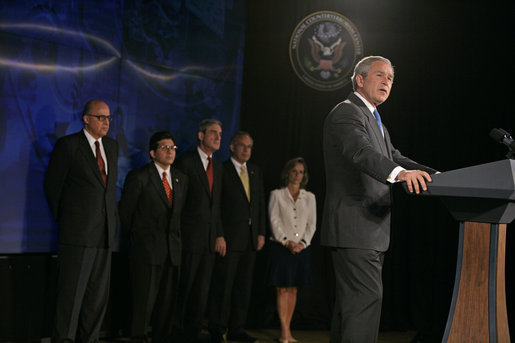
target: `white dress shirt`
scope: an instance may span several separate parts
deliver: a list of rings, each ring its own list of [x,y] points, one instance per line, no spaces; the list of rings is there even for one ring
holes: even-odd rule
[[[95,141],[97,141],[91,134],[84,129],[82,130],[85,134],[89,144],[93,152],[93,154],[96,158],[96,148]],[[108,165],[106,156],[102,142],[102,138],[97,139],[99,143],[99,147],[101,154],[101,155],[104,161],[104,163],[106,175],[108,175]]]
[[[204,170],[207,170],[208,165],[209,161],[208,162],[208,157],[211,157],[212,159],[212,155],[208,155],[198,147],[197,146],[197,150],[201,159],[202,163],[204,167]]]
[[[155,166],[158,172],[161,179],[162,181],[163,179],[163,172],[166,172],[166,176],[168,183],[169,184],[171,189],[173,189],[171,177],[170,172],[170,167],[169,167],[165,170],[158,165],[159,164],[154,163]]]
[[[312,238],[316,229],[316,200],[314,194],[303,189],[301,189],[296,201],[294,200],[287,187],[271,191],[269,203],[269,214],[270,218],[272,235],[271,239],[284,245],[289,240],[309,246]]]
[[[387,179],[387,181],[391,183],[395,183],[397,182],[396,178],[399,173],[404,170],[406,169],[400,166],[397,166],[392,170]],[[375,107],[371,104],[358,92],[354,92],[355,95],[363,101],[374,117],[375,119],[374,111]]]
[[[241,164],[232,157],[230,158],[239,176],[241,176],[241,170],[242,166],[246,171],[248,175],[248,170],[246,166],[246,162],[242,164]]]

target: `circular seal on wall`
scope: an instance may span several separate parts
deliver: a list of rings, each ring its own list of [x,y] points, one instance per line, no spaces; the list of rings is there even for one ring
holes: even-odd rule
[[[323,91],[330,91],[339,89],[349,83],[355,63],[363,56],[363,46],[360,34],[354,24],[341,14],[330,11],[321,11],[310,14],[297,25],[290,39],[289,50],[291,64],[298,77],[306,84],[315,89]]]

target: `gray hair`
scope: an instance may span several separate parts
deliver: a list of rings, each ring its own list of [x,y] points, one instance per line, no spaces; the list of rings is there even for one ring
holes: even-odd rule
[[[244,136],[248,136],[251,140],[253,143],[253,139],[252,137],[248,132],[244,131],[237,131],[236,134],[235,132],[231,138],[230,143],[232,145],[234,145],[239,138]]]
[[[198,128],[198,132],[202,132],[205,133],[206,131],[211,125],[216,124],[222,127],[222,123],[218,120],[213,118],[209,119],[205,119],[200,122]]]
[[[378,61],[380,61],[388,64],[392,67],[392,71],[394,67],[388,59],[381,56],[369,56],[360,60],[355,66],[353,74],[351,78],[352,82],[353,90],[356,91],[358,86],[357,87],[356,77],[357,75],[361,75],[365,78],[367,76],[370,69],[372,63]]]

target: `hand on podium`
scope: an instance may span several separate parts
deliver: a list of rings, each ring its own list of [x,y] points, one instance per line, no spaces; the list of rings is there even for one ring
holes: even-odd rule
[[[406,184],[410,193],[413,193],[414,190],[416,194],[419,194],[421,190],[426,191],[427,189],[426,181],[431,182],[432,181],[431,177],[427,172],[419,170],[403,170],[399,172],[395,180],[406,182]]]

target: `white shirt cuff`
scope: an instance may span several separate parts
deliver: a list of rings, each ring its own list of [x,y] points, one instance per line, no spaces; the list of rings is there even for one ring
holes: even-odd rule
[[[396,178],[399,173],[404,170],[406,169],[400,166],[396,166],[389,175],[387,179],[387,181],[391,183],[395,183],[397,182]]]

